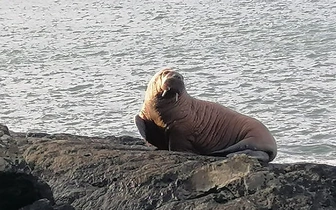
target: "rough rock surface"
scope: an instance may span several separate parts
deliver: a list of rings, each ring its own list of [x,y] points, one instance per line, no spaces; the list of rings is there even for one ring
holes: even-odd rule
[[[27,134],[11,132],[10,142],[5,146],[16,145],[14,151],[20,156],[25,168],[30,168],[24,173],[45,182],[50,186],[53,193],[53,197],[46,191],[38,191],[34,185],[27,188],[32,191],[37,190],[41,196],[32,201],[31,205],[23,209],[43,209],[39,206],[44,205],[49,207],[44,209],[72,209],[71,205],[76,209],[213,209],[322,209],[336,209],[336,167],[322,164],[299,163],[295,164],[276,164],[262,165],[255,160],[242,155],[228,159],[215,157],[209,157],[177,152],[157,151],[146,145],[139,139],[125,136],[121,137],[108,137],[104,138],[79,136],[64,134],[57,134],[53,135],[42,133]],[[7,194],[1,188],[0,203],[2,205],[3,195]],[[10,136],[3,128],[2,136]],[[0,169],[5,168],[0,163]]]
[[[7,127],[1,124],[0,125],[0,210],[15,210],[19,209],[26,210],[61,210],[74,209],[68,204],[55,205],[55,202],[51,188],[46,182],[33,175],[31,169],[23,157],[18,145],[18,140],[12,137]]]

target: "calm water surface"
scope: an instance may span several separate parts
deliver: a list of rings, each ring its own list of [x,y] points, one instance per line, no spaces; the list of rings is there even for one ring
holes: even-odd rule
[[[327,0],[261,1],[256,0],[246,1],[231,0],[221,1],[208,0],[202,1],[158,1],[142,0],[138,1],[58,0],[0,0],[0,121],[14,131],[31,132],[68,133],[93,136],[118,135],[129,135],[140,137],[133,123],[133,117],[140,110],[147,82],[155,72],[163,67],[173,67],[185,76],[187,89],[192,96],[217,102],[260,120],[267,125],[276,138],[279,146],[279,152],[276,162],[314,161],[336,165],[336,2]]]

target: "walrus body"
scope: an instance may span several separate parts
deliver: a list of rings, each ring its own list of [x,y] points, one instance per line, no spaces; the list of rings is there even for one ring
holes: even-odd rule
[[[271,161],[275,158],[277,151],[276,143],[273,137],[269,131],[262,123],[255,119],[236,112],[228,108],[216,103],[201,100],[191,97],[187,92],[184,85],[183,76],[176,72],[170,69],[165,69],[155,74],[149,83],[146,91],[145,100],[142,109],[139,114],[135,116],[135,121],[140,133],[145,140],[159,149],[166,150],[190,152],[203,155],[222,156],[229,156],[235,154],[243,153],[257,158],[262,161],[267,162]]]

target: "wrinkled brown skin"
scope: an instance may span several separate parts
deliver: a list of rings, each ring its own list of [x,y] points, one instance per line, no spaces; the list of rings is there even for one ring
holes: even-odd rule
[[[229,156],[233,154],[245,153],[248,155],[253,156],[264,162],[270,162],[275,158],[277,151],[277,146],[275,140],[269,131],[262,123],[255,119],[236,112],[219,104],[207,101],[199,100],[190,96],[187,92],[184,85],[183,76],[176,72],[170,69],[164,69],[154,75],[148,85],[143,106],[139,114],[135,118],[135,122],[141,134],[147,142],[162,150],[183,151],[204,155],[221,156]],[[162,97],[164,90],[168,91]]]

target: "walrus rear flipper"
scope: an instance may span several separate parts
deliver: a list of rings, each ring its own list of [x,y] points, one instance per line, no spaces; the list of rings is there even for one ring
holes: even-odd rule
[[[142,118],[138,115],[136,115],[134,119],[134,121],[138,129],[141,136],[149,143],[161,150],[167,150],[168,148],[168,144],[166,140],[165,142],[165,138],[164,129],[160,128],[152,121],[146,120]]]
[[[271,158],[269,154],[265,151],[263,151],[259,148],[257,148],[257,147],[247,143],[247,139],[242,141],[241,141],[231,146],[224,149],[215,151],[209,154],[209,155],[214,156],[227,157],[231,157],[237,154],[245,154],[250,157],[258,159],[259,161],[267,163],[271,161]]]
[[[246,150],[245,150],[229,153],[225,151],[217,151],[210,154],[210,155],[215,156],[231,157],[235,155],[241,154],[245,154],[250,157],[255,158],[262,162],[264,162],[266,163],[270,161],[269,155],[266,152],[262,151],[256,151],[248,149]]]

